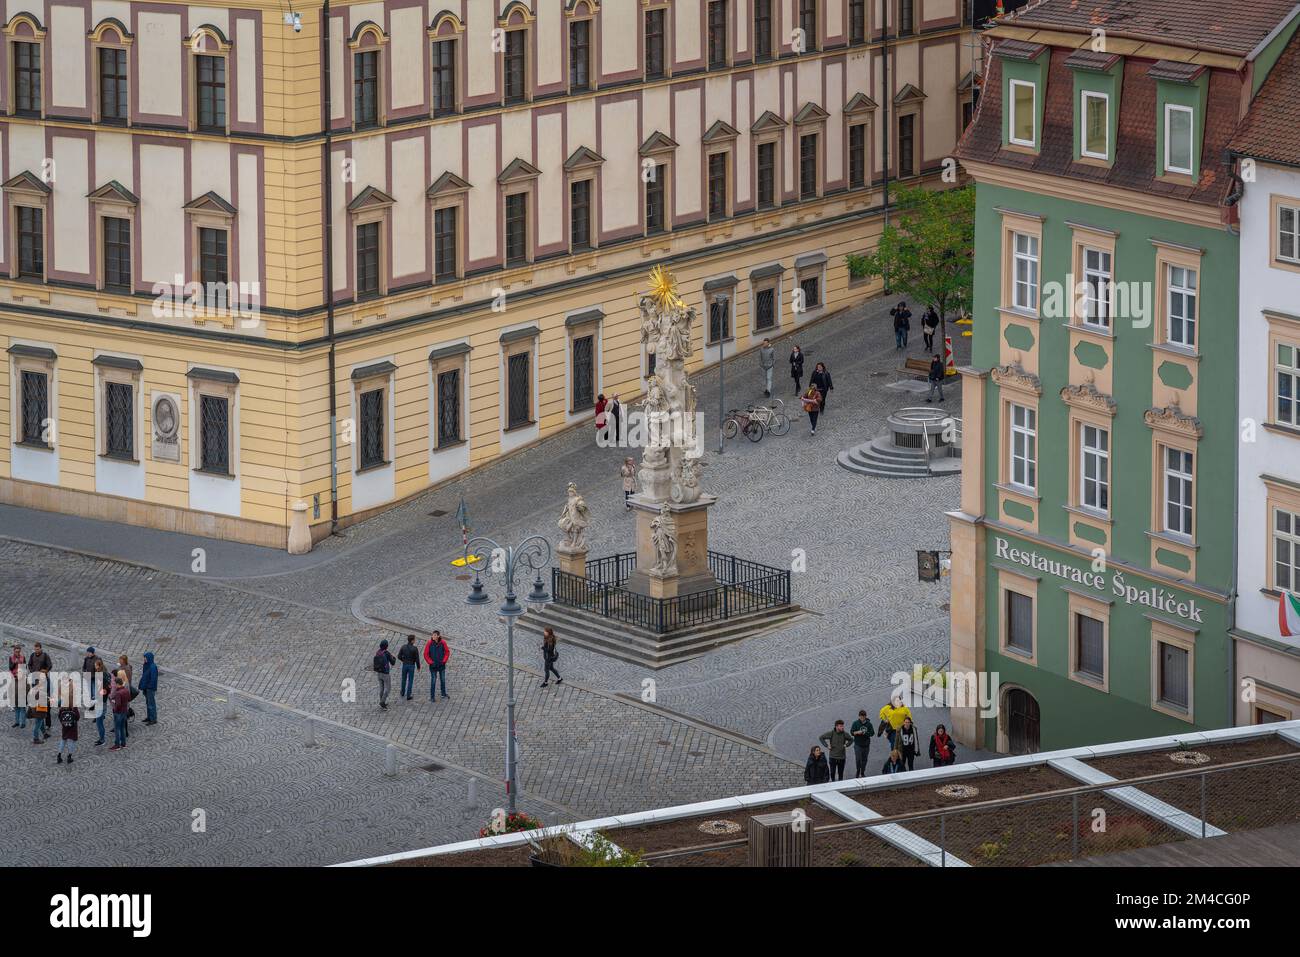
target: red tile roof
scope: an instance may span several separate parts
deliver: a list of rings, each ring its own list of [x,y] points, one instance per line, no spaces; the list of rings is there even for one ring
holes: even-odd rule
[[[1246,56],[1278,25],[1288,18],[1296,6],[1296,0],[1117,0],[1043,0],[1006,17],[1000,22],[1020,26],[1038,26],[1054,29],[1091,30],[1099,26],[1115,37],[1131,38],[1225,53],[1236,56]]]
[[[1231,141],[1230,148],[1235,153],[1284,164],[1300,166],[1300,33],[1296,34],[1273,68],[1249,108],[1248,112]]]

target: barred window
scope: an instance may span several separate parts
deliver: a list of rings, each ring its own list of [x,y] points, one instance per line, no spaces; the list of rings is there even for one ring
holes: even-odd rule
[[[131,263],[131,232],[129,220],[115,217],[103,217],[103,223],[104,287],[111,289],[129,290],[132,284]]]
[[[28,445],[50,446],[45,431],[45,424],[49,418],[49,376],[42,372],[23,370],[21,376],[21,443]]]
[[[386,464],[385,456],[384,409],[385,390],[381,388],[361,393],[359,400],[360,421],[359,426],[359,453],[360,469],[366,469]]]
[[[41,47],[39,43],[29,42],[14,42],[10,48],[14,58],[14,111],[21,115],[39,115],[42,107]]]
[[[507,364],[508,384],[507,428],[513,428],[531,423],[531,394],[532,388],[530,368],[530,352],[524,351],[510,356]]]
[[[435,116],[451,114],[456,111],[456,40],[440,40],[432,44],[432,81],[433,111]]]
[[[819,276],[812,276],[800,280],[800,286],[803,302],[803,307],[805,311],[819,307],[821,303],[821,285]]]
[[[461,398],[460,369],[448,369],[438,374],[436,389],[437,413],[437,446],[440,447],[461,442]]]
[[[378,67],[379,55],[378,51],[366,51],[354,54],[354,74],[353,78],[354,94],[354,124],[358,127],[368,127],[377,125],[379,120],[379,88]]]
[[[760,331],[773,328],[776,323],[776,292],[774,288],[768,287],[757,291],[755,295],[755,328]]]
[[[199,404],[200,422],[200,470],[217,474],[230,474],[229,449],[229,402],[225,397],[201,395]]]
[[[730,299],[725,296],[714,296],[709,305],[709,343],[717,343],[731,338]]]
[[[126,122],[129,113],[128,96],[128,77],[126,51],[122,49],[110,48],[99,48],[100,105],[100,117],[103,122],[110,123]]]
[[[595,380],[594,336],[588,335],[574,338],[572,345],[572,409],[575,411],[595,406]]]
[[[117,382],[106,382],[105,387],[105,427],[106,439],[105,454],[110,457],[130,460],[134,458],[134,390],[131,384]]]
[[[200,130],[225,131],[227,115],[226,110],[226,61],[224,57],[199,55],[195,57],[196,76],[197,126]]]

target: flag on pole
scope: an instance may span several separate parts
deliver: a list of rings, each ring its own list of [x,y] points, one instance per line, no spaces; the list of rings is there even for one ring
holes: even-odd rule
[[[1300,594],[1283,591],[1279,602],[1279,632],[1282,637],[1295,637],[1300,636]]]

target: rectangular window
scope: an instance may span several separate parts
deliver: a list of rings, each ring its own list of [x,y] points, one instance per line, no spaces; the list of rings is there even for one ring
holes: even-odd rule
[[[644,12],[644,66],[646,79],[655,79],[664,77],[665,61],[665,10],[661,8]]]
[[[46,431],[46,424],[49,419],[49,376],[42,372],[23,370],[21,376],[21,427],[20,440],[21,444],[49,447]]]
[[[899,117],[898,126],[899,133],[898,144],[898,176],[903,177],[915,176],[914,138],[915,114],[909,114]]]
[[[379,240],[379,222],[372,222],[356,226],[356,299],[372,298],[379,295],[380,290],[379,279],[380,257]]]
[[[849,127],[849,187],[863,187],[866,182],[866,143],[865,136],[866,128],[865,124],[856,124]]]
[[[760,331],[773,328],[776,324],[776,293],[774,288],[769,287],[755,292],[755,328]]]
[[[709,343],[717,343],[731,338],[730,299],[726,296],[716,296],[709,302]]]
[[[1086,91],[1082,93],[1082,113],[1081,154],[1086,157],[1106,160],[1109,155],[1109,122],[1108,118],[1109,98],[1104,94]]]
[[[817,0],[799,0],[799,27],[803,34],[805,53],[818,50],[818,5]]]
[[[229,404],[227,398],[216,396],[200,395],[200,471],[226,475],[230,474],[229,449]]]
[[[804,200],[816,198],[818,183],[818,134],[812,133],[800,136],[800,198]]]
[[[1275,421],[1279,424],[1300,428],[1300,346],[1283,343],[1278,343],[1275,365]]]
[[[439,373],[437,377],[436,394],[438,406],[437,411],[437,446],[441,447],[461,442],[461,398],[460,369],[452,368]]]
[[[582,92],[590,89],[590,59],[591,47],[590,36],[591,20],[575,20],[570,25],[569,73],[570,85],[570,92]]]
[[[645,185],[645,216],[647,233],[657,233],[664,231],[665,219],[665,182],[667,174],[667,167],[664,163],[653,167],[651,178]]]
[[[1273,550],[1274,567],[1273,578],[1273,587],[1278,590],[1300,592],[1300,513],[1295,513],[1281,509],[1274,509]]]
[[[911,36],[915,31],[914,0],[899,0],[899,36]]]
[[[1006,644],[1008,648],[1029,656],[1033,656],[1033,599],[1020,593],[1006,590]]]
[[[724,153],[714,153],[709,155],[708,162],[708,193],[709,215],[710,219],[719,219],[727,216],[728,200],[728,155]]]
[[[1076,648],[1075,673],[1097,681],[1105,681],[1105,626],[1103,622],[1084,614],[1075,614]]]
[[[14,58],[13,76],[14,84],[14,104],[15,112],[21,115],[40,115],[42,106],[41,47],[39,43],[25,42],[14,42],[10,48]]]
[[[432,81],[433,111],[435,116],[452,114],[456,112],[456,42],[452,40],[442,40],[432,44]]]
[[[800,279],[799,285],[803,301],[803,310],[807,311],[820,307],[821,303],[820,291],[821,287],[819,275]]]
[[[1164,642],[1157,642],[1157,649],[1159,673],[1158,700],[1160,704],[1187,711],[1189,704],[1190,679],[1188,665],[1188,653],[1186,649]]]
[[[507,428],[513,428],[530,423],[531,391],[530,353],[525,351],[510,356],[508,362],[508,389]]]
[[[1300,264],[1300,207],[1278,204],[1277,209],[1278,220],[1277,225],[1278,232],[1277,259]]]
[[[1193,141],[1194,114],[1191,108],[1166,103],[1164,124],[1165,156],[1165,172],[1191,175],[1193,162]]]
[[[199,228],[200,257],[199,262],[200,273],[199,280],[203,287],[205,301],[210,304],[217,304],[227,298],[227,285],[229,281],[228,262],[228,233],[225,229]]]
[[[1037,438],[1035,409],[1013,404],[1009,408],[1010,438],[1010,482],[1014,485],[1036,491]]]
[[[759,62],[770,60],[772,56],[773,45],[772,40],[772,0],[754,0],[754,51],[755,60]]]
[[[758,203],[759,209],[770,209],[776,205],[776,177],[775,173],[776,159],[776,143],[763,143],[757,147],[757,181]]]
[[[595,405],[595,378],[594,335],[574,337],[572,344],[572,411],[590,408]]]
[[[107,123],[122,123],[128,119],[128,79],[126,50],[110,48],[98,49],[100,88],[100,120]]]
[[[1165,505],[1164,531],[1190,538],[1193,534],[1193,453],[1167,446],[1164,450],[1164,477]]]
[[[850,43],[861,43],[866,41],[866,0],[849,0],[849,35]]]
[[[1167,308],[1168,323],[1167,336],[1169,342],[1191,348],[1196,346],[1196,329],[1197,271],[1190,268],[1168,265]]]
[[[570,187],[571,237],[571,246],[574,251],[591,249],[591,180],[580,180],[572,183]]]
[[[200,55],[195,57],[197,116],[196,125],[198,129],[219,132],[225,132],[227,119],[226,104],[226,57]]]
[[[1111,305],[1112,256],[1110,252],[1091,248],[1083,248],[1083,279],[1085,286],[1083,323],[1109,330],[1111,323],[1110,309]]]
[[[105,431],[106,439],[105,454],[110,457],[128,460],[134,460],[133,426],[134,422],[134,390],[131,384],[116,382],[106,382],[104,395]]]
[[[360,418],[358,434],[359,442],[359,465],[362,470],[386,464],[384,422],[385,389],[379,388],[361,393],[359,397],[359,408]]]
[[[1030,234],[1013,233],[1013,307],[1037,312],[1039,288],[1039,238]]]
[[[962,103],[961,109],[962,113],[962,131],[968,128],[973,118],[973,112],[974,106],[972,100],[967,100]]]
[[[1081,446],[1080,505],[1101,512],[1109,512],[1109,434],[1107,430],[1088,424],[1082,424],[1080,440]]]
[[[128,219],[113,217],[104,217],[102,221],[103,227],[102,245],[104,258],[103,269],[103,283],[106,289],[125,290],[129,291],[132,285],[131,258],[131,225]]]
[[[43,209],[35,207],[16,206],[18,251],[19,255],[18,274],[20,278],[44,279],[44,248]]]
[[[1009,139],[1012,144],[1033,148],[1036,144],[1036,86],[1032,83],[1016,80],[1010,80],[1012,111],[1009,128]]]
[[[528,243],[527,239],[528,223],[528,197],[526,193],[516,193],[506,197],[505,240],[506,266],[515,266],[528,263]]]
[[[506,104],[522,102],[527,98],[526,65],[526,52],[525,41],[528,33],[522,29],[506,31],[503,66],[504,70],[504,95]]]
[[[435,281],[456,280],[458,273],[458,209],[454,207],[445,207],[436,210],[434,215],[435,241]]]
[[[727,34],[727,4],[730,0],[710,0],[707,13],[708,33],[708,68],[725,68],[728,63]]]

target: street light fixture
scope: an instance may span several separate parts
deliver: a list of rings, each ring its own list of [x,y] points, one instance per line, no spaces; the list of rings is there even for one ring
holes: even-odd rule
[[[507,749],[506,760],[508,809],[510,814],[516,813],[517,771],[517,750],[515,716],[514,655],[514,621],[527,611],[519,602],[515,590],[516,571],[527,569],[535,573],[532,587],[525,599],[530,606],[548,605],[552,599],[543,582],[541,573],[551,560],[551,546],[543,536],[532,536],[516,546],[502,547],[490,538],[479,536],[465,543],[466,562],[474,568],[475,578],[465,602],[473,607],[488,604],[492,600],[484,589],[480,574],[486,564],[490,575],[501,561],[501,582],[507,591],[498,612],[507,622]]]

